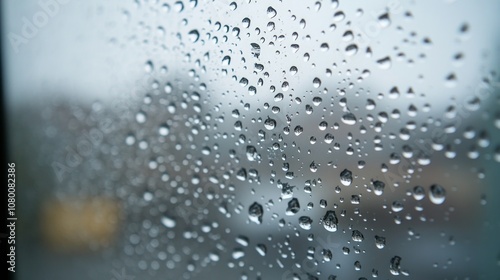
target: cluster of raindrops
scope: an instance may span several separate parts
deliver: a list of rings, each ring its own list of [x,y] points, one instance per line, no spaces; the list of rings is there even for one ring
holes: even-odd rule
[[[413,246],[426,229],[456,218],[457,197],[466,184],[475,184],[466,176],[450,179],[446,170],[432,167],[450,165],[455,160],[500,162],[500,146],[488,129],[490,124],[500,130],[500,113],[494,112],[494,119],[488,118],[483,126],[474,126],[472,114],[491,109],[485,96],[471,95],[463,100],[450,92],[462,83],[459,69],[465,54],[460,50],[447,61],[457,69],[443,75],[439,89],[452,102],[432,102],[426,85],[425,61],[436,47],[432,37],[412,24],[416,19],[409,8],[400,6],[366,10],[336,0],[299,3],[292,8],[283,3],[266,3],[186,0],[162,3],[158,13],[164,13],[170,24],[155,27],[141,21],[138,26],[147,34],[156,28],[163,37],[133,43],[144,44],[159,54],[142,62],[146,82],[132,114],[120,116],[128,122],[116,135],[122,138],[110,155],[131,154],[127,160],[110,162],[126,181],[116,192],[128,201],[133,223],[126,228],[129,243],[124,250],[126,255],[148,256],[137,264],[140,269],[163,267],[180,272],[184,278],[196,278],[211,266],[229,268],[240,273],[242,279],[259,278],[270,270],[281,270],[284,279],[330,279],[354,273],[361,279],[373,277],[409,276],[414,257],[401,251],[393,240],[406,240]],[[453,36],[456,40],[467,41],[469,31],[468,23],[463,23]],[[479,87],[490,88],[498,77],[493,72],[484,74]],[[378,36],[389,36],[392,45],[385,50],[378,47]],[[472,170],[480,180],[486,175],[480,167]],[[143,12],[147,1],[137,1],[137,9]],[[406,71],[411,84],[396,75]],[[385,267],[370,267],[379,257]],[[377,256],[370,262],[365,256]],[[364,24],[373,29],[359,29]]]

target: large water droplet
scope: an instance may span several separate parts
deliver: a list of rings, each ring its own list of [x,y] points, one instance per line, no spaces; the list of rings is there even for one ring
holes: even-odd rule
[[[446,193],[445,188],[437,184],[433,184],[435,185],[431,185],[430,190],[429,197],[432,203],[437,204],[441,204],[445,201],[446,197]]]

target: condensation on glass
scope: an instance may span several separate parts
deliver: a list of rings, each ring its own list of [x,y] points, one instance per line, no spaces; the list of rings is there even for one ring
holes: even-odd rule
[[[10,147],[19,170],[20,198],[25,205],[24,214],[32,232],[20,234],[20,262],[32,265],[19,274],[23,280],[42,275],[58,279],[286,279],[490,279],[499,275],[500,267],[498,167],[500,162],[499,47],[497,1],[415,1],[393,0],[361,1],[257,1],[195,0],[173,1],[53,2],[51,15],[41,4],[25,5],[10,0],[5,10],[26,16],[37,32],[23,43],[5,39],[8,85]],[[25,21],[9,15],[5,32],[23,36]],[[48,20],[45,26],[38,26],[34,14],[45,10]],[[49,231],[50,241],[40,224],[65,229],[58,232]],[[76,226],[72,214],[80,217]]]

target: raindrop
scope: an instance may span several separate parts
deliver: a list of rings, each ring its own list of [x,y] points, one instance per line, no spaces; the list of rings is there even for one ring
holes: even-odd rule
[[[267,252],[267,247],[263,244],[257,244],[255,248],[256,248],[256,250],[261,256],[265,256]]]
[[[143,112],[141,111],[136,114],[136,121],[141,124],[146,122],[147,118],[146,114]]]
[[[303,133],[303,127],[299,125],[297,125],[294,129],[294,133],[297,137],[298,136]]]
[[[415,200],[421,200],[425,198],[425,189],[421,186],[415,186],[413,189],[412,193]]]
[[[245,28],[249,28],[251,23],[251,20],[249,18],[245,17],[242,21],[243,25]]]
[[[267,9],[267,16],[270,18],[274,18],[277,14],[276,10],[272,7],[270,5]]]
[[[247,146],[246,151],[246,155],[248,160],[251,161],[256,161],[258,158],[259,157],[256,149],[254,146]]]
[[[391,59],[388,55],[387,57],[382,58],[376,61],[380,69],[388,69],[390,68],[392,64]]]
[[[375,244],[378,249],[383,249],[385,247],[386,241],[385,237],[380,236],[376,235],[375,236]]]
[[[310,165],[309,167],[311,172],[315,173],[316,171],[317,173],[318,168],[315,162],[313,161]]]
[[[161,222],[165,227],[170,228],[174,228],[176,225],[176,221],[174,219],[167,216],[163,216],[161,219]]]
[[[286,215],[290,216],[294,215],[299,212],[300,208],[300,206],[299,202],[297,198],[292,198],[288,203],[288,205],[286,211]]]
[[[264,122],[264,127],[268,130],[273,130],[276,126],[276,122],[275,120],[268,117]]]
[[[261,48],[259,44],[253,43],[251,43],[251,51],[254,56],[254,57],[259,58],[260,52],[261,52]]]
[[[349,45],[345,48],[345,52],[347,56],[351,56],[356,54],[358,52],[358,48],[356,44],[351,44]]]
[[[398,256],[394,256],[390,261],[390,273],[393,275],[399,275],[401,271],[400,265],[401,259],[402,258]]]
[[[335,13],[333,17],[334,21],[341,21],[345,18],[345,14],[341,11],[339,11]]]
[[[349,112],[343,115],[341,121],[342,119],[342,122],[348,125],[352,125],[356,124],[357,121],[356,117],[353,113]]]
[[[373,186],[375,195],[379,196],[383,194],[385,186],[385,183],[377,180],[373,182]]]
[[[445,201],[446,197],[446,193],[445,188],[437,184],[433,184],[430,188],[430,190],[429,197],[432,203],[437,204],[441,204]]]
[[[168,125],[166,124],[164,124],[160,126],[158,132],[161,136],[167,136],[169,133],[170,129]]]
[[[241,168],[236,174],[236,178],[241,181],[246,181],[247,177],[247,173],[245,168]]]
[[[313,85],[315,88],[319,88],[321,85],[321,81],[320,79],[316,77],[316,78],[313,79]]]
[[[193,43],[197,42],[200,36],[198,31],[195,29],[196,30],[191,30],[188,34],[189,38]]]
[[[336,232],[338,228],[338,220],[335,211],[330,210],[328,211],[327,211],[323,218],[322,222],[325,229],[330,232]],[[325,204],[326,206],[326,201]]]
[[[389,15],[388,13],[384,13],[378,17],[378,23],[379,23],[381,27],[385,28],[389,26],[391,23],[391,19],[390,21]]]
[[[259,203],[255,202],[249,206],[249,220],[255,223],[260,224],[262,223],[263,213],[263,208]]]
[[[340,179],[341,183],[345,186],[350,186],[352,182],[352,172],[350,170],[346,169],[344,169],[340,174]]]
[[[229,56],[224,56],[222,60],[222,64],[226,66],[227,66],[229,65],[231,61],[231,57]]]
[[[353,241],[358,242],[362,242],[364,240],[364,236],[363,235],[360,231],[356,230],[353,230],[352,235],[352,237],[351,235]]]
[[[299,225],[302,229],[309,230],[311,229],[313,220],[310,217],[306,216],[301,216],[299,219]]]
[[[151,62],[150,60],[146,62],[144,68],[144,69],[146,73],[150,73],[154,70],[154,66],[152,60]]]

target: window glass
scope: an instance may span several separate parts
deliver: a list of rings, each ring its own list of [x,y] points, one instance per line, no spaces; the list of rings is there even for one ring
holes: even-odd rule
[[[498,238],[500,135],[498,1],[484,0],[405,1],[401,0],[354,1],[330,0],[306,1],[203,0],[69,1],[55,0],[29,1],[3,1],[3,50],[10,159],[16,163],[18,216],[18,279],[27,279],[343,279],[490,279],[499,276],[500,245]]]

